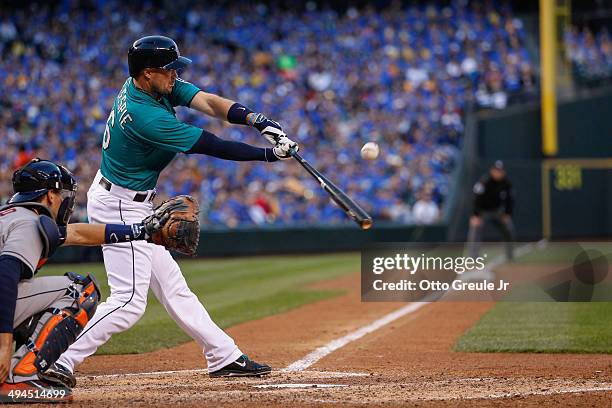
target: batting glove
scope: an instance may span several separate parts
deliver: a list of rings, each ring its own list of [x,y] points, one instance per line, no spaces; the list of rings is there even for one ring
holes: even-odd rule
[[[283,136],[278,139],[278,141],[273,149],[273,152],[276,157],[281,160],[286,160],[291,158],[293,153],[299,152],[299,147],[297,143],[285,136]]]
[[[275,121],[269,119],[264,115],[260,113],[256,113],[252,125],[255,128],[265,137],[268,142],[274,146],[278,144],[281,138],[286,136],[279,123]]]

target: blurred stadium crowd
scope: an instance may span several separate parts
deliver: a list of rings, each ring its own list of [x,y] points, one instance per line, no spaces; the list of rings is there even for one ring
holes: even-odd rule
[[[80,181],[78,218],[85,218],[86,191],[99,166],[102,133],[111,105],[127,75],[126,51],[134,40],[144,35],[163,34],[177,39],[182,53],[195,61],[181,76],[206,90],[240,102],[280,122],[289,136],[300,142],[305,157],[365,207],[378,220],[424,223],[437,222],[444,206],[464,131],[464,113],[472,106],[498,108],[538,93],[534,65],[526,47],[524,30],[507,3],[454,1],[447,7],[393,5],[382,10],[350,8],[341,13],[309,3],[300,12],[238,2],[229,6],[193,5],[172,10],[113,1],[53,2],[0,10],[0,79],[3,91],[0,96],[0,198],[3,202],[9,197],[11,172],[34,156],[58,160],[74,170]],[[248,225],[346,222],[343,215],[295,163],[255,164],[228,162],[206,157],[181,155],[161,176],[158,187],[162,196],[191,193],[201,201],[205,226],[239,226]],[[254,129],[228,125],[179,108],[179,117],[223,137],[263,146],[265,142]],[[373,140],[381,145],[382,157],[374,162],[365,162],[358,157],[362,143]],[[610,52],[606,34],[607,64],[610,68]],[[574,37],[579,46],[588,38]]]
[[[581,29],[575,26],[570,26],[564,33],[564,39],[566,56],[572,65],[573,72],[578,84],[589,86],[598,86],[604,83],[610,83],[612,78],[612,40],[608,31],[605,27],[601,28],[597,33],[593,33],[588,26]]]

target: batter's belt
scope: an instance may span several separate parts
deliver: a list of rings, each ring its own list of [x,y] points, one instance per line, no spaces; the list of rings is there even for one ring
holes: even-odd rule
[[[153,191],[151,192],[137,192],[134,196],[132,200],[136,202],[140,202],[151,201],[155,198],[157,192]],[[113,184],[103,176],[99,180],[99,185],[108,191],[111,192]]]

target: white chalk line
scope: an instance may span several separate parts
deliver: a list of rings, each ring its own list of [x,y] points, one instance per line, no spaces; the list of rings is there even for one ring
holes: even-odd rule
[[[407,304],[399,309],[384,316],[367,325],[360,328],[340,338],[331,341],[323,346],[316,349],[301,359],[291,364],[286,368],[281,370],[281,372],[295,372],[304,370],[328,355],[350,343],[363,337],[402,317],[415,312],[431,302],[420,302]],[[520,247],[515,250],[516,256],[523,256],[545,241],[540,241],[537,245],[527,244]],[[490,270],[502,264],[505,258],[503,254],[489,261],[487,270]],[[470,277],[469,273],[465,273],[464,278]]]
[[[132,373],[112,374],[90,375],[86,375],[78,376],[77,379],[85,380],[102,379],[125,377],[144,377],[164,375],[198,374],[208,374],[208,369],[184,369],[182,370],[160,371],[144,372]],[[302,371],[302,373],[320,377],[333,378],[356,377],[362,377],[369,376],[369,373],[330,371],[317,371],[313,370],[311,371]],[[275,372],[283,372],[279,370]]]
[[[422,395],[417,398],[411,398],[409,397],[405,400],[412,401],[433,401],[456,400],[483,400],[504,399],[520,397],[539,396],[566,394],[588,393],[605,392],[612,391],[612,386],[604,386],[600,387],[575,387],[564,389],[553,389],[541,391],[530,391],[520,392],[500,393],[481,396],[465,396],[457,397],[451,394],[447,396],[435,396],[430,398]],[[355,385],[339,384],[312,384],[296,383],[294,384],[273,384],[257,385],[253,388],[264,389],[292,389],[335,388],[344,388],[348,387],[355,388]],[[332,402],[335,400],[315,400],[318,402]]]
[[[608,386],[604,387],[596,387],[574,388],[555,390],[535,391],[531,391],[516,393],[493,394],[485,397],[472,397],[460,398],[463,399],[496,399],[518,397],[546,395],[565,394],[581,393],[600,392],[612,391],[612,386]]]
[[[270,384],[256,385],[252,387],[262,389],[302,389],[307,388],[305,389],[312,388],[341,388],[348,387],[348,385],[342,384],[327,384],[305,383],[286,383],[282,384]]]
[[[347,372],[325,371],[320,371],[313,370],[309,371],[303,371],[301,373],[318,375],[322,377],[333,378],[356,377],[365,377],[370,376],[370,374],[361,372]]]
[[[318,348],[301,359],[291,364],[287,367],[281,370],[281,372],[293,372],[302,371],[311,366],[326,356],[352,342],[359,339],[400,318],[416,311],[427,304],[427,302],[413,303],[404,306],[399,309],[384,316],[367,325],[360,328],[340,338],[331,341],[325,345]]]
[[[516,393],[497,394],[487,395],[489,396],[458,397],[450,395],[447,397],[437,397],[429,398],[421,396],[417,398],[403,398],[401,402],[413,401],[417,401],[422,403],[426,401],[459,401],[482,400],[492,400],[514,398],[520,398],[532,396],[541,396],[561,394],[570,394],[612,391],[612,386],[597,388],[598,387],[585,388],[574,388],[563,390],[555,390],[539,391]],[[332,399],[314,399],[309,401],[316,403],[339,404],[346,404],[348,400]],[[382,401],[374,403],[370,401],[350,401],[350,405],[380,405]],[[393,400],[385,402],[395,402]]]
[[[77,377],[77,379],[102,379],[106,378],[129,377],[143,377],[161,375],[183,374],[187,374],[208,373],[208,369],[186,369],[182,370],[160,371],[147,372],[129,373],[112,374],[94,375],[85,375]]]

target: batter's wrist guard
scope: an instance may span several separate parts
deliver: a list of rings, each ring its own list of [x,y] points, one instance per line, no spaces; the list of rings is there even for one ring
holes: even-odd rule
[[[227,118],[228,122],[233,124],[250,125],[247,120],[247,116],[254,112],[240,103],[234,103],[228,111]]]
[[[112,244],[147,239],[147,238],[142,222],[129,225],[111,224],[107,224],[105,228],[105,244]]]

